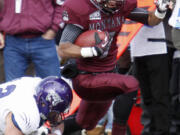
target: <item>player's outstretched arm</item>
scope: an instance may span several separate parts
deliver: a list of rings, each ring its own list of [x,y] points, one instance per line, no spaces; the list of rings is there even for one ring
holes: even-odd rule
[[[169,2],[168,0],[159,0],[157,1],[156,2],[156,8],[157,6],[156,10],[151,12],[151,11],[149,12],[146,10],[142,8],[136,8],[131,12],[127,18],[131,19],[131,20],[135,21],[148,25],[153,26],[158,24],[162,21],[166,14],[167,8],[168,10]]]
[[[149,12],[148,15],[148,25],[153,26],[157,25],[158,24],[162,21],[163,18],[160,18],[155,15],[155,12]]]
[[[169,6],[169,0],[155,0],[156,8],[157,9],[153,12],[149,12],[148,20],[148,24],[152,26],[155,25],[159,24],[162,20],[163,19],[165,18],[166,13]]]
[[[12,113],[11,112],[7,114],[9,115],[6,116],[6,123],[5,134],[3,135],[23,135],[23,134],[18,128],[17,129],[13,123],[12,118]]]

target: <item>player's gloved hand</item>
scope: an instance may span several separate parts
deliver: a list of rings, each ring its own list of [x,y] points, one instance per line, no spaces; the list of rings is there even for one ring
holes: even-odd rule
[[[161,19],[163,19],[165,17],[166,13],[167,10],[169,6],[170,0],[156,0],[154,1],[156,6],[155,16]]]
[[[67,64],[63,64],[65,65],[61,68],[61,75],[66,78],[73,78],[77,76],[78,75],[78,71],[79,71],[77,68],[76,62],[75,59],[70,59],[65,63]]]
[[[95,39],[96,43],[95,47],[94,47],[97,53],[97,56],[100,56],[98,57],[103,58],[107,56],[108,54],[109,49],[113,40],[113,36],[116,34],[114,32],[112,33],[105,32],[106,35],[104,40],[101,40],[98,34],[99,33],[95,33]]]
[[[81,50],[81,56],[84,58],[96,57],[98,56],[99,58],[103,58],[107,56],[108,54],[109,49],[113,40],[113,36],[115,35],[115,32],[110,32],[112,33],[105,32],[105,37],[102,39],[99,37],[98,32],[95,32],[94,37],[95,35],[94,39],[95,37],[95,46],[91,47],[82,47]]]

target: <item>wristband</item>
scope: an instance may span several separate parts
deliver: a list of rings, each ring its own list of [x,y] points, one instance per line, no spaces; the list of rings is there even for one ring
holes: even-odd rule
[[[62,135],[61,131],[57,129],[52,132],[57,135]]]
[[[155,16],[160,19],[163,19],[165,17],[166,13],[167,12],[164,12],[160,13],[156,8],[155,12]]]
[[[85,47],[81,48],[81,56],[84,58],[92,57],[97,56],[97,52],[94,47]]]

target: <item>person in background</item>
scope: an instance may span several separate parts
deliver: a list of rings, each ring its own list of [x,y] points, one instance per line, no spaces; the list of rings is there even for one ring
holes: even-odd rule
[[[171,34],[173,45],[174,46],[176,50],[174,51],[172,67],[172,74],[170,84],[171,102],[172,107],[171,114],[171,123],[170,134],[173,135],[178,135],[180,132],[180,114],[179,116],[180,110],[180,103],[179,99],[180,89],[180,37],[179,39],[180,31],[180,1],[178,0],[171,0],[170,3],[170,7],[172,11],[172,13],[170,17],[168,22],[170,27],[171,27]]]
[[[167,48],[165,40],[165,34],[163,24],[161,22],[158,26],[151,27],[144,25],[136,35],[134,39],[131,42],[131,56],[133,57],[135,69],[136,76],[139,81],[140,85],[141,94],[142,100],[142,104],[141,102],[143,113],[142,111],[141,122],[144,127],[141,134],[144,135],[169,135],[170,119],[170,104],[169,81],[169,72],[168,57]]]
[[[23,135],[28,134],[39,135],[48,134],[50,131],[42,125],[48,120],[50,128],[52,133],[56,135],[61,135],[60,131],[56,129],[56,125],[60,123],[64,117],[64,113],[67,113],[69,107],[72,101],[72,91],[70,87],[67,82],[55,76],[50,76],[43,79],[36,77],[23,77],[4,83],[0,84],[0,107],[1,105],[0,112],[0,134],[9,135]]]
[[[34,64],[36,76],[43,78],[51,75],[60,76],[60,68],[59,70],[60,64],[57,55],[55,45],[55,37],[56,33],[63,25],[61,15],[61,6],[63,2],[62,0],[51,0],[47,1],[41,0],[35,1],[37,0],[28,0],[30,1],[22,0],[16,0],[12,2],[11,0],[5,0],[4,3],[4,7],[1,12],[0,27],[0,37],[2,37],[2,34],[5,33],[5,40],[0,40],[2,49],[4,46],[3,54],[4,58],[4,62],[5,80],[7,81],[12,80],[16,78],[24,76],[26,70],[30,62]]]

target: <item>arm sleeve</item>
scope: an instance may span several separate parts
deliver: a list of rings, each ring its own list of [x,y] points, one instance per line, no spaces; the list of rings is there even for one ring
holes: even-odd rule
[[[84,30],[79,27],[75,25],[71,24],[67,24],[64,29],[60,40],[60,43],[65,42],[69,42],[74,43],[76,39],[83,31]]]
[[[132,20],[133,21],[140,22],[140,23],[148,25],[148,11],[142,8],[136,8],[132,11],[131,12],[127,17],[127,18]]]

